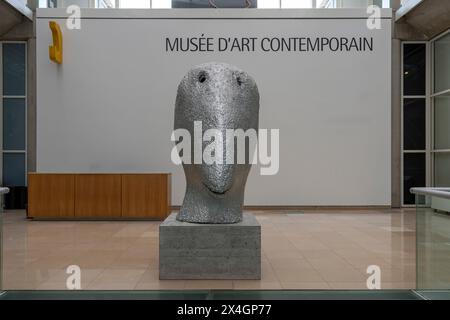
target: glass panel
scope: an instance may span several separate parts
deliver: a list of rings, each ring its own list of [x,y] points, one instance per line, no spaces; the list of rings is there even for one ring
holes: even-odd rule
[[[155,9],[160,9],[171,8],[171,0],[152,0],[152,8]]]
[[[120,0],[119,3],[119,8],[150,8],[150,0],[136,0],[132,1],[124,0]],[[100,2],[100,5],[102,5],[102,7],[107,7],[113,4],[107,3],[107,4]]]
[[[425,205],[417,204],[416,226],[417,246],[416,252],[417,258],[417,289],[450,289],[450,232],[450,216],[441,212],[446,207],[450,208],[450,200],[433,196],[426,196]],[[425,196],[417,196],[418,199],[425,197]],[[440,208],[438,212],[436,208]]]
[[[437,40],[434,45],[434,78],[435,86],[434,91],[435,93],[444,91],[450,89],[450,33],[445,36]]]
[[[285,0],[281,1],[281,8],[313,8],[313,1],[311,0]]]
[[[450,187],[450,153],[435,153],[434,156],[434,165],[435,179],[434,183],[436,187]]]
[[[405,99],[404,102],[403,112],[404,138],[404,150],[425,150],[426,146],[426,116],[425,99]]]
[[[257,8],[257,0],[252,0],[248,1],[242,0],[216,0],[212,1],[208,0],[172,0],[172,8],[210,8],[215,6],[218,8],[244,8],[248,6],[252,8]]]
[[[263,9],[275,8],[279,9],[280,7],[280,1],[278,0],[258,0],[258,8]]]
[[[434,149],[450,149],[450,96],[440,96],[435,98],[434,99]]]
[[[25,186],[25,153],[3,153],[3,185],[8,187],[21,186]]]
[[[404,44],[404,95],[425,95],[426,93],[425,87],[426,77],[426,44]]]
[[[425,179],[426,166],[425,153],[412,153],[410,154],[404,154],[404,178],[403,176],[404,184],[404,204],[410,205],[415,203],[415,199],[414,195],[410,193],[410,188],[415,187],[426,187],[426,177]]]
[[[96,0],[95,7],[98,8],[115,8],[115,1],[105,0]],[[122,2],[121,0],[119,3],[119,8],[120,6],[120,2]]]
[[[25,43],[3,43],[3,95],[19,95],[23,96],[26,94],[25,89],[25,78],[26,80],[25,71],[26,66],[25,61]]]
[[[3,101],[3,150],[25,150],[25,129],[26,123],[25,100],[24,98],[5,98]]]

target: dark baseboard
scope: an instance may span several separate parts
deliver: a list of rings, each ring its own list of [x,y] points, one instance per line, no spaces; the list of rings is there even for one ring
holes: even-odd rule
[[[249,206],[244,206],[244,210],[265,211],[299,211],[303,210],[314,211],[330,211],[330,212],[343,210],[350,211],[373,210],[388,210],[395,209],[390,206],[265,206],[247,205]],[[178,211],[181,206],[172,206],[172,211]]]

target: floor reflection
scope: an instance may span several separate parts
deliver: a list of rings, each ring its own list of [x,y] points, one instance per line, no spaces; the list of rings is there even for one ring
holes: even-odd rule
[[[253,211],[262,226],[262,280],[230,281],[191,280],[187,281],[169,280],[159,281],[158,276],[158,222],[139,221],[125,222],[80,222],[32,221],[26,220],[24,211],[9,211],[4,213],[3,234],[3,289],[66,289],[67,274],[65,269],[70,265],[78,265],[81,269],[81,288],[90,290],[131,289],[153,290],[158,289],[367,289],[367,267],[373,265],[381,267],[381,289],[410,289],[416,287],[415,238],[415,210],[369,210],[306,210],[301,212],[279,211]]]

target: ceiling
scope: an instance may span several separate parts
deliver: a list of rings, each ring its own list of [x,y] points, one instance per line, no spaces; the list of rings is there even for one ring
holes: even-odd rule
[[[32,12],[19,0],[0,0],[0,37],[5,34],[16,26],[26,20],[32,20]]]
[[[450,28],[450,1],[446,0],[424,0],[420,1],[419,0],[417,5],[407,12],[399,16],[397,12],[397,24],[402,25],[406,25],[415,30],[415,37],[428,40],[436,36]]]

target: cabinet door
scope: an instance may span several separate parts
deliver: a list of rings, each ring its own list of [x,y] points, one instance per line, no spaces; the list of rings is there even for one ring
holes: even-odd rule
[[[168,216],[170,209],[170,202],[169,198],[170,194],[170,189],[168,183],[170,175],[164,174],[124,174],[122,177],[122,218],[148,218],[162,220]]]
[[[75,182],[74,175],[70,174],[28,174],[28,217],[33,218],[74,218],[74,190]]]
[[[116,218],[121,216],[121,174],[78,174],[75,179],[75,218]]]

